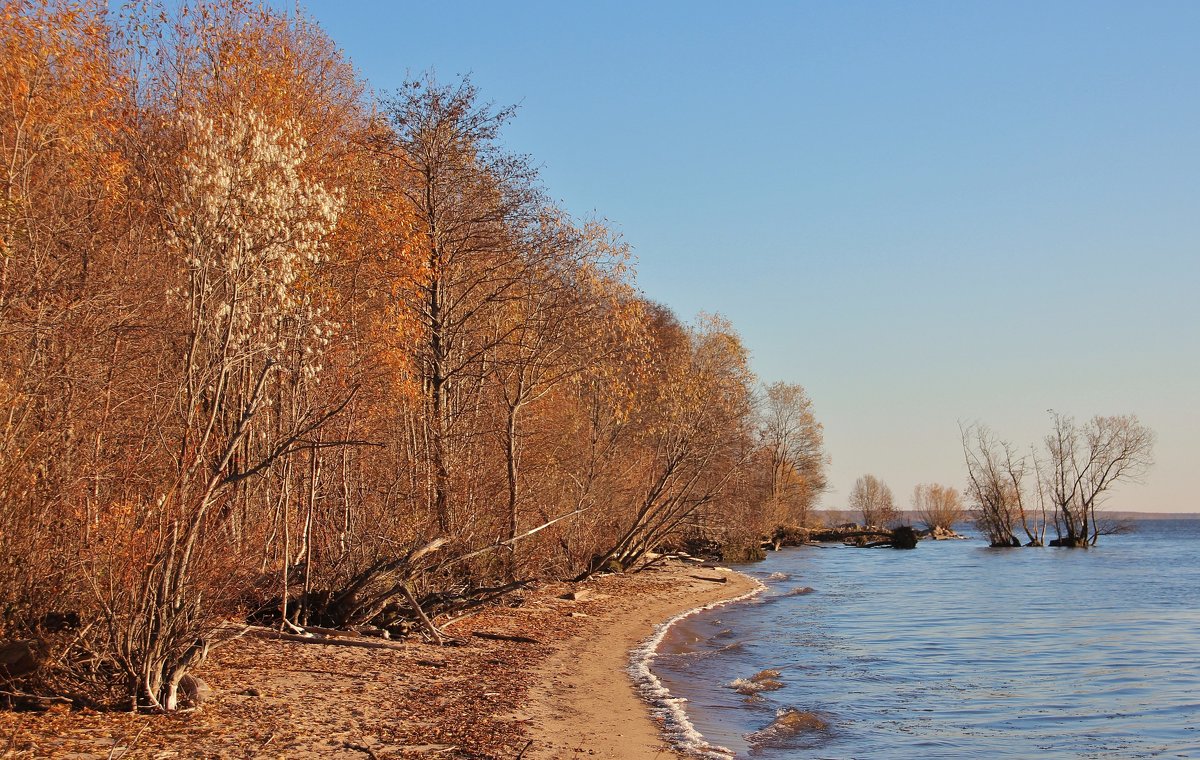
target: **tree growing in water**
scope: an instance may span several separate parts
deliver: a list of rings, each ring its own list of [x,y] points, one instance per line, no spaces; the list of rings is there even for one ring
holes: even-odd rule
[[[968,477],[967,495],[974,507],[975,526],[986,536],[993,547],[1021,546],[1021,542],[1016,534],[1018,527],[1023,529],[1030,545],[1042,545],[1046,519],[1043,511],[1040,521],[1031,517],[1026,510],[1026,479],[1029,471],[1028,460],[1016,454],[1012,444],[998,439],[987,426],[977,424],[960,431]]]
[[[1020,546],[1016,531],[1019,525],[1029,539],[1028,545],[1042,546],[1048,522],[1047,507],[1051,508],[1058,537],[1049,543],[1053,546],[1080,547],[1095,545],[1100,535],[1110,532],[1097,517],[1097,508],[1108,491],[1118,482],[1139,481],[1152,464],[1154,434],[1134,416],[1097,416],[1081,427],[1072,417],[1053,413],[1054,429],[1045,439],[1045,449],[1040,456],[1017,456],[1011,444],[1000,440],[985,426],[977,424],[960,432],[968,474],[968,495],[975,507],[976,526],[987,536],[993,546]],[[1034,512],[1025,483],[1031,473],[1036,478],[1033,494],[1038,508]]]
[[[1052,412],[1055,428],[1045,439],[1047,459],[1043,479],[1047,498],[1053,507],[1058,538],[1050,543],[1055,546],[1082,547],[1095,545],[1103,530],[1096,516],[1097,507],[1109,490],[1119,482],[1140,480],[1152,464],[1154,433],[1134,416],[1096,416],[1080,427],[1072,417]]]

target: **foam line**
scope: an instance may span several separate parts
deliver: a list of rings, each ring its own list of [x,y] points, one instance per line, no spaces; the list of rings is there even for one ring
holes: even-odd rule
[[[663,721],[663,731],[677,748],[693,756],[710,760],[728,760],[736,754],[727,748],[707,742],[690,721],[683,706],[687,699],[674,697],[651,670],[651,666],[657,655],[657,650],[671,626],[697,613],[748,599],[766,590],[766,586],[755,579],[756,587],[747,593],[731,598],[710,603],[681,613],[656,627],[653,634],[631,653],[629,671],[640,694],[649,703],[653,716]]]

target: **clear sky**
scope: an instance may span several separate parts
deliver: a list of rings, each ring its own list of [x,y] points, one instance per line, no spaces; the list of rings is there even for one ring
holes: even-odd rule
[[[832,488],[823,506],[841,507],[855,478],[870,471],[888,482],[903,506],[916,482],[964,482],[957,423],[981,420],[1017,444],[1035,443],[1049,428],[1048,408],[1076,416],[1134,413],[1158,432],[1155,467],[1144,485],[1120,486],[1108,506],[1151,511],[1200,511],[1200,2],[658,2],[321,2],[305,5],[381,93],[432,67],[443,80],[469,72],[486,99],[522,106],[504,141],[541,164],[546,187],[570,212],[608,217],[636,250],[641,289],[687,318],[702,310],[722,313],[741,331],[761,379],[802,383],[826,429]]]

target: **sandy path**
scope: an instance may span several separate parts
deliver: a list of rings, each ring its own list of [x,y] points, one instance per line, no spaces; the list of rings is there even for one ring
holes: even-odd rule
[[[631,760],[680,756],[668,747],[645,702],[638,696],[627,670],[631,650],[653,634],[654,627],[682,612],[717,601],[743,595],[756,587],[749,577],[736,573],[674,565],[647,574],[640,593],[623,597],[608,596],[581,628],[534,671],[534,682],[529,691],[527,706],[519,715],[527,719],[528,732],[534,743],[525,757],[544,759],[570,757],[578,753],[592,757]],[[720,584],[690,578],[694,574],[727,576],[729,582]]]

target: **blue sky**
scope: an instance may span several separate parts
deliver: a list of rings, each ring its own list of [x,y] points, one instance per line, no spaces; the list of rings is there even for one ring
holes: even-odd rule
[[[1048,408],[1078,416],[1135,413],[1158,432],[1157,464],[1145,484],[1118,488],[1109,506],[1158,511],[1200,511],[1200,102],[1200,3],[1011,2],[817,3],[596,2],[478,3],[311,2],[305,5],[381,93],[432,67],[443,80],[468,72],[487,99],[521,108],[504,139],[512,150],[533,155],[551,194],[576,215],[597,214],[611,220],[637,252],[640,287],[687,318],[702,310],[724,314],[740,329],[761,379],[802,383],[812,396],[832,460],[828,507],[841,507],[856,476],[872,471],[889,483],[903,505],[917,482],[963,483],[957,423],[981,420],[1018,444],[1034,443],[1048,430]]]

